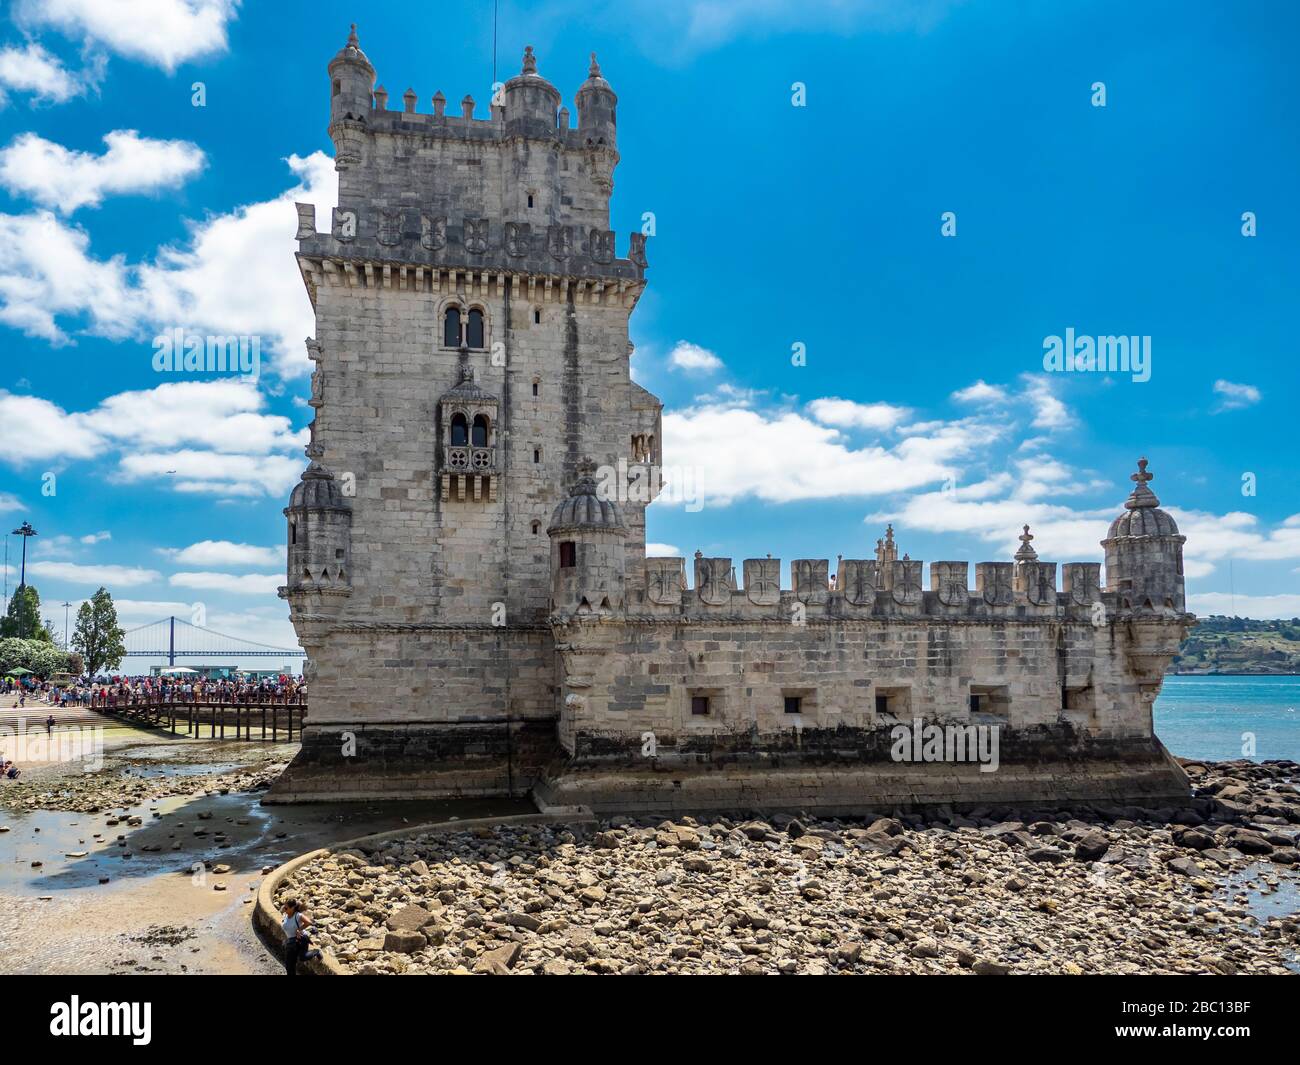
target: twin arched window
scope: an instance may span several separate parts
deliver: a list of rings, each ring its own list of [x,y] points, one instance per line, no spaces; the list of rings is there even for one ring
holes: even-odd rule
[[[458,412],[452,416],[450,428],[450,445],[454,447],[472,446],[477,447],[488,447],[489,424],[487,416],[483,414],[476,414],[471,424],[464,413]]]
[[[486,347],[485,324],[484,311],[478,307],[471,308],[464,314],[459,306],[449,306],[444,313],[443,330],[443,346],[449,348],[466,347],[472,349],[482,349]]]

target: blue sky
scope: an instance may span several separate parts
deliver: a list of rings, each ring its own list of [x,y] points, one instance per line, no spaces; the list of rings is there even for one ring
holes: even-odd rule
[[[1264,617],[1300,615],[1300,491],[1290,410],[1297,385],[1292,316],[1299,284],[1297,12],[1292,3],[1009,3],[638,0],[603,7],[558,0],[500,5],[496,70],[511,77],[526,43],[570,106],[593,49],[620,99],[620,153],[611,224],[622,235],[654,213],[648,290],[632,319],[634,376],[665,401],[665,464],[681,488],[699,487],[702,509],[662,502],[650,509],[649,540],[685,554],[863,557],[891,519],[903,549],[922,559],[1007,559],[1026,520],[1044,559],[1088,560],[1126,493],[1137,456],[1149,456],[1156,491],[1186,533],[1191,608]],[[47,603],[79,600],[105,582],[131,625],[203,605],[210,627],[287,645],[293,637],[273,587],[282,580],[283,503],[302,465],[311,312],[293,261],[294,200],[333,203],[325,69],[352,21],[393,102],[411,85],[425,111],[434,92],[475,95],[485,116],[493,72],[491,0],[386,9],[352,3],[242,3],[213,0],[25,0],[8,5],[0,41],[0,522],[37,526],[28,573]],[[259,383],[153,371],[153,337],[174,327],[263,337]],[[1151,376],[1043,372],[1043,339],[1066,333],[1151,337]],[[943,212],[956,214],[956,236],[941,236]],[[1257,236],[1243,236],[1243,212],[1254,212]],[[805,85],[806,106],[792,106],[793,85]]]

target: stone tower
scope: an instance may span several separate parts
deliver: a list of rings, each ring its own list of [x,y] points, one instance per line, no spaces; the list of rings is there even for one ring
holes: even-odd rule
[[[629,379],[628,319],[645,285],[645,239],[634,232],[621,258],[608,220],[616,164],[616,96],[594,60],[577,95],[577,128],[530,49],[487,117],[476,117],[472,96],[451,116],[440,92],[425,113],[409,89],[393,111],[354,29],[328,66],[331,135],[339,181],[339,205],[320,233],[312,206],[299,204],[298,262],[315,310],[313,460],[303,484],[329,484],[327,509],[289,508],[291,569],[283,593],[311,664],[310,714],[302,751],[283,788],[311,796],[311,769],[334,764],[341,732],[354,733],[374,791],[413,789],[411,773],[428,773],[411,755],[436,751],[445,765],[481,754],[482,792],[498,791],[530,730],[553,733],[557,709],[553,640],[546,623],[552,596],[552,545],[547,532],[586,458],[613,470],[652,458],[644,442],[659,440],[661,404]],[[335,561],[313,557],[302,578],[304,547],[291,541],[304,522],[328,521],[321,549],[342,554],[348,594],[323,595],[315,569],[336,570]],[[645,498],[620,504],[618,553],[639,577],[644,556]],[[463,792],[476,789],[462,763]]]
[[[1147,471],[1148,461],[1144,457],[1138,461],[1138,471],[1130,477],[1136,485],[1124,505],[1126,511],[1115,519],[1102,543],[1105,553],[1107,587],[1119,596],[1121,610],[1139,613],[1154,613],[1174,616],[1185,612],[1183,547],[1187,537],[1180,535],[1175,520],[1159,507],[1159,500],[1148,485],[1155,476]]]

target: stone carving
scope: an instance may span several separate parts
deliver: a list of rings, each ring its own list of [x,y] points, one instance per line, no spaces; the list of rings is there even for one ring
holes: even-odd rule
[[[1056,596],[1055,563],[1034,562],[1020,563],[1024,567],[1022,580],[1025,593],[1030,603],[1037,606],[1054,605]]]
[[[634,232],[630,234],[629,260],[643,268],[648,265],[646,250],[646,235]]]
[[[698,599],[703,604],[717,606],[729,604],[734,585],[732,577],[732,560],[728,558],[704,558],[698,551],[695,558],[695,585]]]
[[[1063,584],[1073,604],[1083,606],[1101,601],[1100,563],[1070,563],[1063,566]]]
[[[570,226],[558,225],[549,225],[547,233],[547,247],[550,254],[557,259],[566,259],[572,254],[572,232]]]
[[[382,209],[381,214],[378,235],[378,239],[381,244],[388,246],[396,245],[401,240],[402,220],[402,213],[400,209]]]
[[[743,564],[744,580],[746,595],[749,601],[757,605],[774,605],[779,603],[781,594],[780,583],[780,559],[763,558],[761,559],[746,559]]]
[[[505,242],[506,250],[509,255],[517,257],[527,255],[531,249],[531,227],[530,223],[508,222],[505,227]]]
[[[909,606],[919,604],[923,601],[922,578],[922,561],[904,560],[892,561],[893,577],[891,593],[896,604]]]
[[[488,219],[484,218],[474,219],[464,218],[463,243],[467,252],[474,254],[479,254],[487,250],[488,244]]]
[[[421,219],[421,245],[428,250],[440,250],[446,246],[447,236],[447,219],[446,215],[433,216],[422,212]]]
[[[968,581],[968,562],[946,561],[931,563],[931,583],[939,602],[946,606],[953,607],[965,606],[969,602]]]
[[[684,559],[667,557],[654,557],[645,559],[647,596],[651,603],[662,606],[679,606],[682,600],[682,589],[684,582]]]
[[[297,213],[298,223],[296,238],[300,240],[316,236],[316,225],[315,221],[316,213],[315,204],[295,203]]]
[[[792,561],[792,576],[795,595],[803,603],[813,605],[825,603],[829,596],[828,559],[800,559]]]
[[[1002,562],[977,564],[977,585],[984,602],[989,605],[1003,607],[1011,605],[1014,599],[1013,564]]]
[[[610,263],[614,257],[615,237],[613,231],[604,231],[592,228],[589,239],[590,255],[594,261],[604,264]]]
[[[341,242],[350,242],[356,238],[358,229],[358,218],[356,210],[335,208],[333,212],[333,223],[332,232],[334,237]]]
[[[879,585],[878,564],[873,560],[843,559],[840,563],[838,578],[838,587],[842,591],[847,602],[855,606],[874,606]]]

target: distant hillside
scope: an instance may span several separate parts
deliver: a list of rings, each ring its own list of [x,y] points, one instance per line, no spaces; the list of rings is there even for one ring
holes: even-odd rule
[[[1202,620],[1183,643],[1180,651],[1167,672],[1171,674],[1300,674],[1300,617],[1289,620],[1256,620],[1236,617],[1212,616]]]

